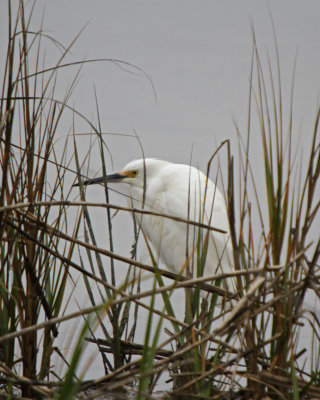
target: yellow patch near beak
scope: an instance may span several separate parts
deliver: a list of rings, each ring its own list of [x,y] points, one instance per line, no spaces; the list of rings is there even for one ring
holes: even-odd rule
[[[138,175],[138,171],[134,170],[130,170],[132,171],[120,171],[119,173],[120,175],[124,175],[129,178],[134,178]]]

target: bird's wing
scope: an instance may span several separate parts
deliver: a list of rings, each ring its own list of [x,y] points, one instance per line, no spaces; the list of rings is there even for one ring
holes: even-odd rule
[[[148,182],[147,200],[153,200],[153,210],[177,217],[207,224],[224,230],[227,233],[210,232],[208,250],[205,271],[205,275],[211,275],[217,272],[230,272],[231,268],[228,254],[230,249],[229,238],[229,225],[225,202],[223,197],[211,180],[207,180],[206,176],[195,168],[182,165],[169,165],[161,171],[161,175]],[[177,271],[185,264],[187,243],[188,240],[188,256],[192,255],[196,250],[198,234],[198,228],[181,222],[176,222],[165,218],[163,219],[147,217],[143,228],[166,265]],[[202,206],[206,197],[205,207]]]
[[[216,187],[213,182],[209,179],[201,172],[195,168],[184,165],[169,165],[162,173],[161,181],[163,185],[159,192],[165,213],[182,218],[204,223],[224,230],[229,231],[229,227],[225,201],[222,194]]]

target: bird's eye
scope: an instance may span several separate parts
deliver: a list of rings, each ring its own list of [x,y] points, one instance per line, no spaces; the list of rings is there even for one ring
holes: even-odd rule
[[[130,171],[130,175],[129,173],[130,178],[133,178],[137,176],[138,172],[137,170]]]

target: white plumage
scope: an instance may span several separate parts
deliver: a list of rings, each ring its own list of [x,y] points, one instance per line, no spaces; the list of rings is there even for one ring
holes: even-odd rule
[[[227,273],[232,272],[232,251],[227,212],[224,198],[213,182],[197,169],[188,165],[176,164],[161,160],[149,158],[131,161],[118,173],[106,176],[108,182],[122,182],[128,184],[133,207],[165,214],[202,223],[225,231],[225,233],[216,232],[210,229],[205,266],[203,276],[213,275],[220,272]],[[197,243],[199,239],[199,228],[189,224],[157,216],[135,213],[135,217],[146,237],[151,244],[156,256],[170,269],[178,274],[187,263],[196,277]],[[235,291],[233,279],[224,280],[224,286],[230,290]],[[105,178],[101,177],[83,182],[87,184],[91,184],[103,182]],[[207,229],[200,229],[200,233],[204,239],[208,231]]]

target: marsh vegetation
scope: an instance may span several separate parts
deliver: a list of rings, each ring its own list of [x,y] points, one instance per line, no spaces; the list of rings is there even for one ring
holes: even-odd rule
[[[104,204],[87,202],[83,185],[76,193],[72,186],[81,179],[92,155],[92,148],[80,160],[75,119],[85,124],[99,153],[103,174],[107,168],[107,139],[101,134],[98,101],[95,122],[68,103],[77,79],[77,73],[63,97],[57,99],[55,89],[60,76],[71,66],[84,66],[85,62],[65,62],[73,43],[65,47],[43,32],[31,26],[32,7],[22,1],[14,14],[9,0],[7,51],[1,58],[0,141],[1,178],[0,197],[0,391],[2,398],[95,398],[109,392],[133,393],[137,399],[161,398],[262,399],[320,399],[320,324],[317,312],[320,302],[319,176],[320,166],[319,109],[314,118],[314,128],[305,144],[303,164],[297,150],[292,121],[294,94],[292,82],[291,104],[284,104],[281,86],[281,69],[275,41],[276,58],[262,62],[254,33],[251,74],[248,90],[248,119],[245,133],[236,125],[237,146],[231,146],[229,141],[224,142],[208,163],[208,170],[228,171],[216,176],[225,192],[230,224],[237,291],[233,297],[222,288],[223,273],[202,279],[200,271],[206,260],[206,235],[198,235],[195,249],[198,278],[188,278],[168,271],[159,266],[151,248],[149,264],[139,261],[136,254],[137,242],[145,240],[138,226],[132,225],[131,257],[116,253],[113,236],[113,213],[131,213],[131,209],[111,204],[106,186]],[[78,368],[84,349],[91,345],[102,359],[101,376],[88,380],[79,373]],[[260,135],[260,166],[264,171],[264,189],[257,188],[257,174],[251,163],[251,135]],[[71,312],[67,306],[80,279],[91,305]],[[71,333],[72,351],[65,353],[58,340],[65,323],[73,319],[77,328]],[[105,247],[100,247],[92,212],[96,207],[103,211],[106,236]],[[48,44],[60,47],[61,56],[52,67],[45,67],[45,49]],[[185,291],[184,315],[177,315],[173,295],[176,290]],[[70,131],[62,145],[60,126],[62,120],[69,121]],[[143,289],[142,272],[149,272],[148,289]],[[122,265],[121,280],[115,269],[120,261]],[[315,306],[305,308],[307,296]],[[157,385],[165,377],[165,390]],[[143,341],[136,341],[138,328]],[[224,165],[217,157],[223,152]],[[58,359],[63,368],[55,368]],[[142,309],[147,317],[140,319]],[[308,334],[311,344],[304,340]],[[90,369],[90,359],[85,368]]]

